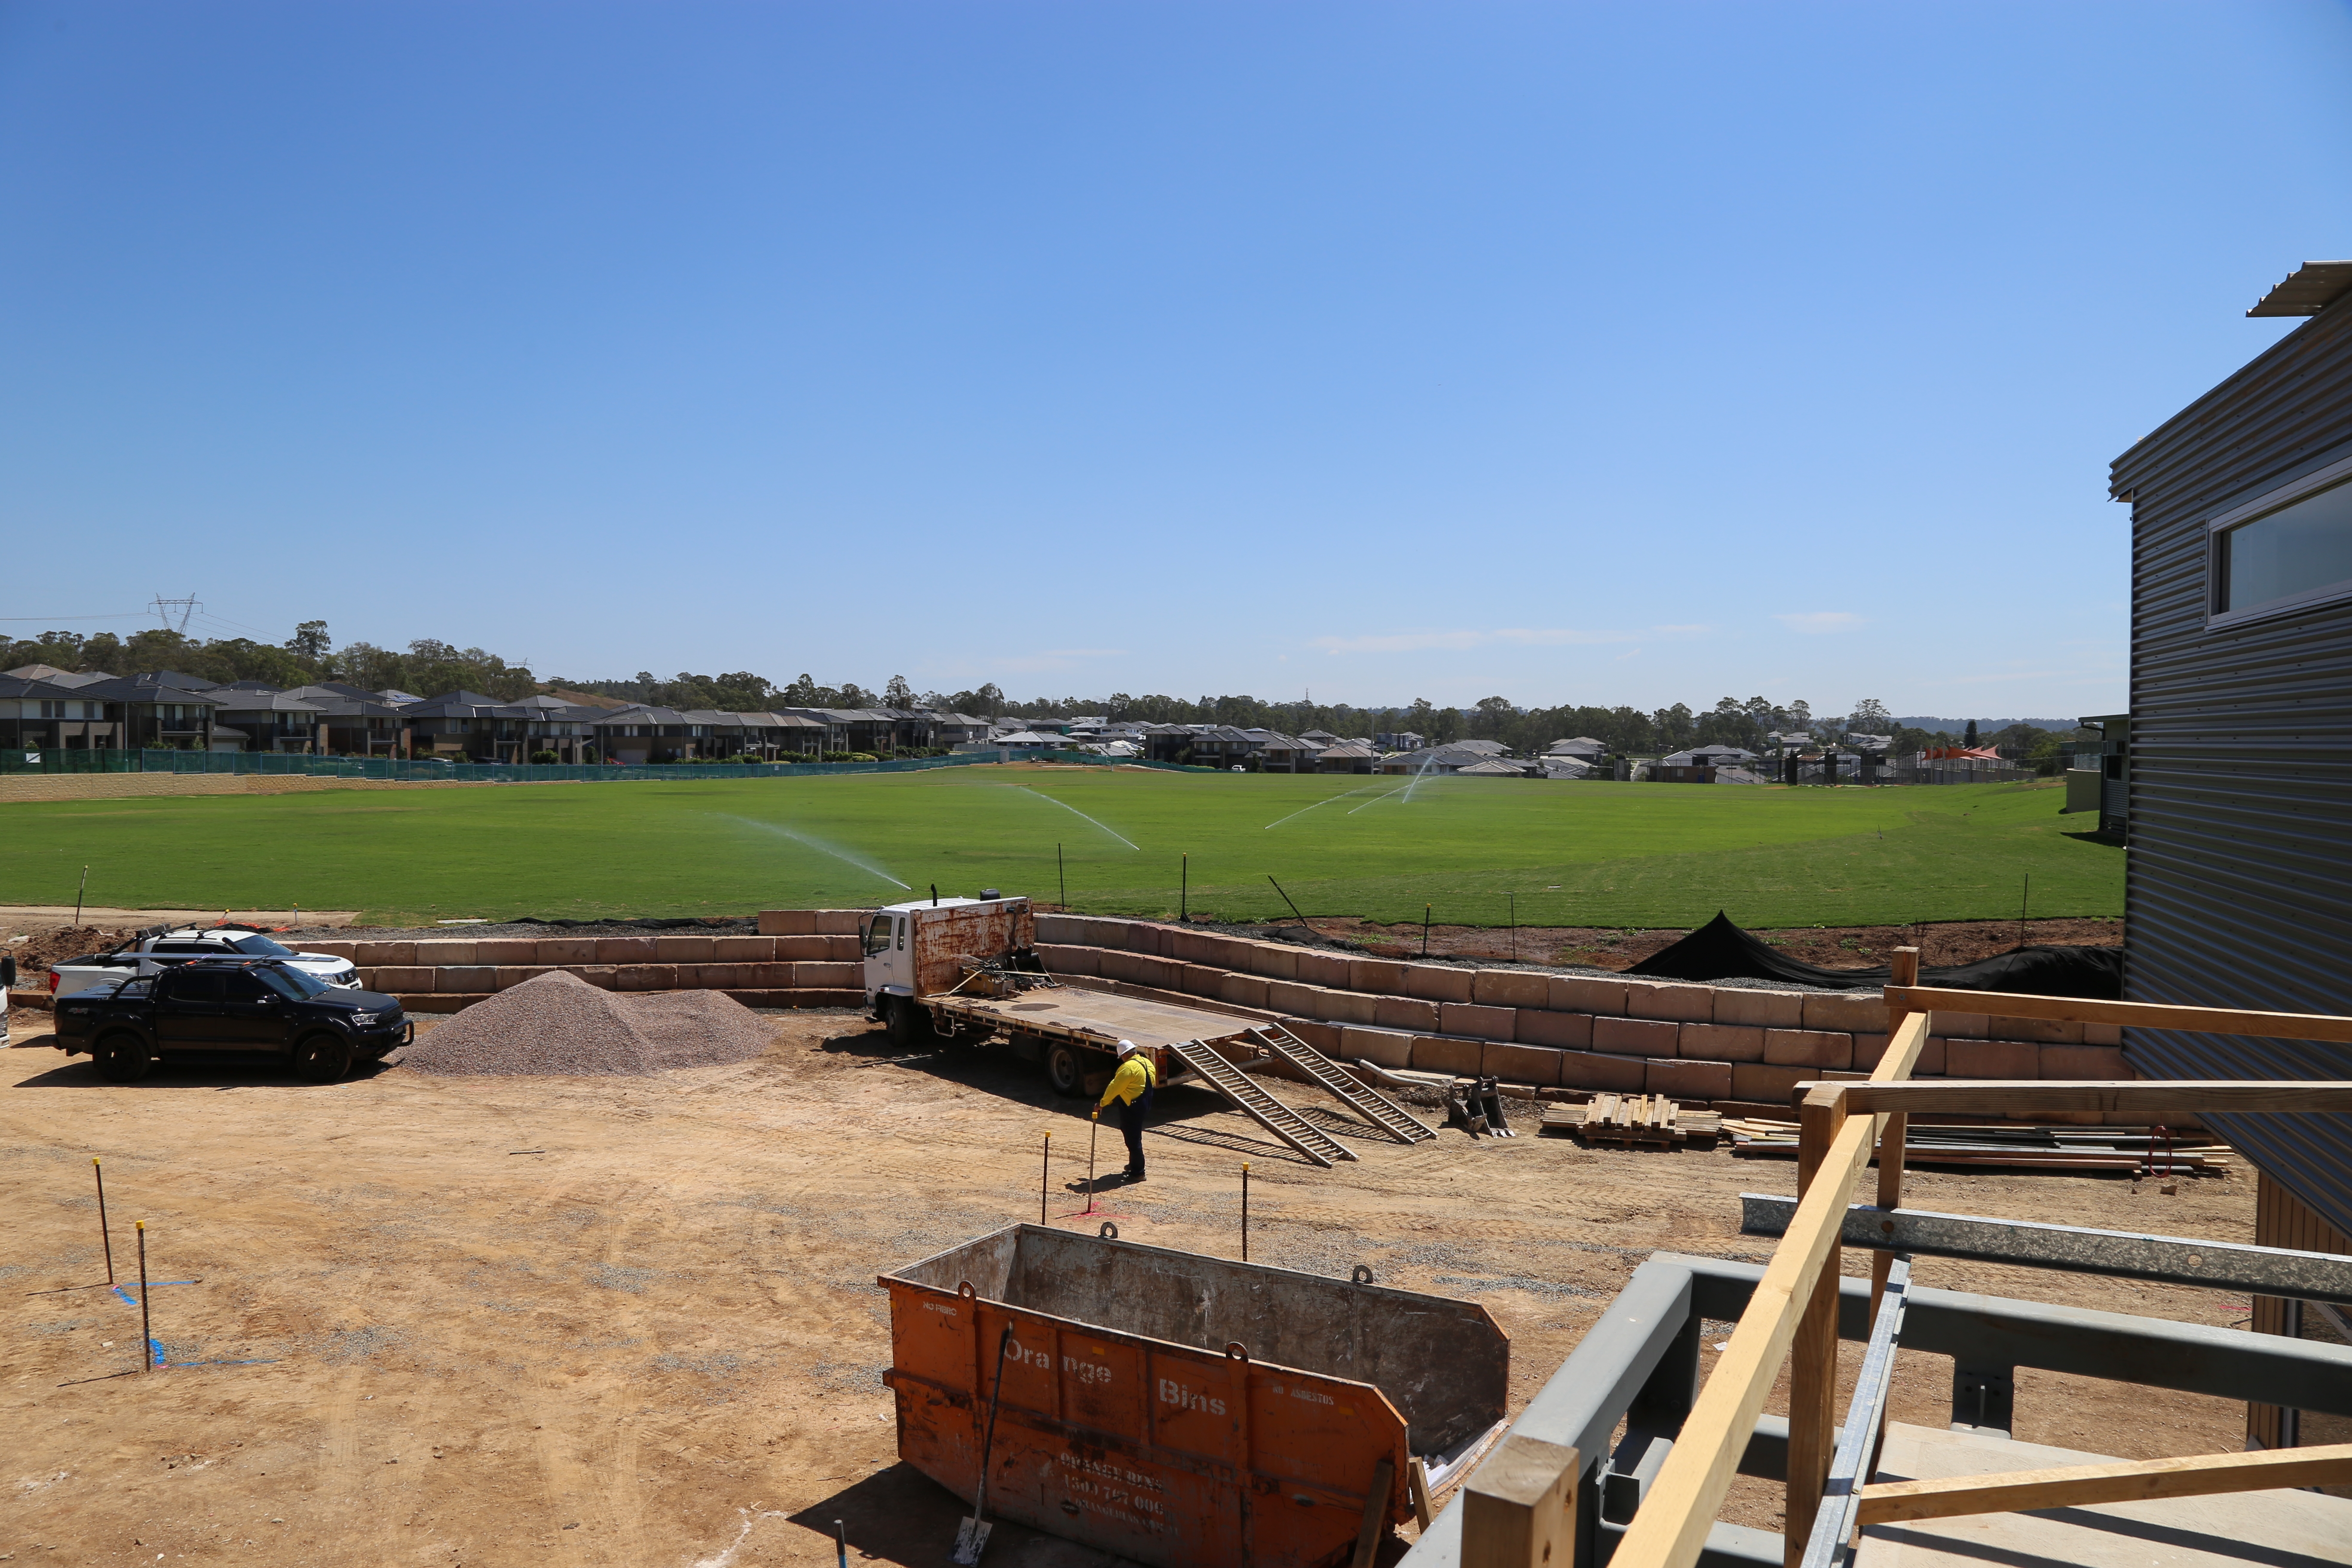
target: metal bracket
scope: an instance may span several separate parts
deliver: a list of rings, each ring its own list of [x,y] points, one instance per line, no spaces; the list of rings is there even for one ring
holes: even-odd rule
[[[2007,1366],[1971,1366],[1956,1361],[1953,1377],[1952,1427],[1957,1430],[1971,1430],[2007,1438],[2013,1429],[2014,1368]]]

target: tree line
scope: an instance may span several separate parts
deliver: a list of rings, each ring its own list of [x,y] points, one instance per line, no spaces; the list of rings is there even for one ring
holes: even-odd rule
[[[1523,707],[1496,695],[1462,710],[1417,699],[1405,706],[1370,707],[1203,694],[1193,700],[1164,695],[1012,699],[993,682],[959,691],[918,690],[902,676],[892,676],[880,689],[818,684],[807,672],[782,685],[750,671],[659,677],[643,670],[630,679],[545,679],[485,650],[428,638],[410,642],[404,653],[361,641],[335,648],[325,620],[302,621],[284,645],[237,638],[194,638],[164,627],[122,637],[54,631],[8,643],[0,668],[35,664],[119,674],[165,668],[220,683],[256,679],[282,689],[332,680],[371,690],[394,689],[428,696],[461,689],[508,700],[556,689],[674,709],[761,711],[787,708],[927,708],[994,720],[1100,716],[1114,721],[1265,728],[1295,735],[1317,730],[1350,739],[1412,731],[1432,744],[1486,738],[1528,755],[1564,737],[1591,737],[1617,752],[1660,755],[1698,745],[1735,745],[1761,752],[1774,732],[1892,734],[1898,755],[1935,745],[1985,744],[2022,760],[2047,763],[2077,731],[2047,731],[2022,723],[1980,737],[1972,720],[1962,736],[1898,726],[1883,701],[1864,698],[1839,717],[1816,716],[1808,702],[1726,698],[1705,709],[1680,703],[1646,711],[1628,706]]]

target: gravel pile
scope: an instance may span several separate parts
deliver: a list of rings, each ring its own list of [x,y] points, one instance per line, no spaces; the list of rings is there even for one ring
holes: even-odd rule
[[[432,1075],[643,1075],[674,1068],[734,1062],[760,1055],[771,1042],[773,1029],[748,1009],[715,992],[621,994],[606,992],[562,971],[539,976],[474,1005],[425,1033],[398,1054],[397,1065]]]

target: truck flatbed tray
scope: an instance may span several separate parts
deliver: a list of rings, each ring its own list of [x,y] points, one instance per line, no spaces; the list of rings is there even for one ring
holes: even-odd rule
[[[1125,1038],[1147,1047],[1164,1047],[1177,1041],[1224,1039],[1251,1028],[1251,1020],[1106,993],[1059,986],[1037,988],[1012,997],[956,997],[950,1001],[955,1011],[990,1017],[1003,1026],[1045,1033],[1066,1031],[1103,1037],[1107,1042]]]

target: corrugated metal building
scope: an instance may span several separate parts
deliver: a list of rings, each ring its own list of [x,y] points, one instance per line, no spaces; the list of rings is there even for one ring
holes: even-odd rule
[[[2113,462],[2111,494],[2133,506],[2132,674],[2128,731],[2127,998],[2135,1000],[2352,1014],[2352,262],[2308,263],[2248,314],[2311,318]],[[2352,1234],[2352,1116],[2232,1117],[2221,1129],[2263,1171],[2258,1242],[2309,1247],[2311,1236]],[[2131,1030],[2126,1055],[2144,1077],[2352,1079],[2352,1048],[2322,1044]],[[2264,1444],[2296,1442],[2293,1417],[2255,1412],[2251,1435]],[[2285,1303],[2266,1303],[2258,1326],[2292,1333]]]

